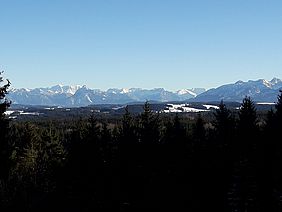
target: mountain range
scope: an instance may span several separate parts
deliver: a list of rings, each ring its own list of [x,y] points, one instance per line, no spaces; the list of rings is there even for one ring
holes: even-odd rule
[[[135,88],[125,89],[108,89],[107,91],[103,91],[98,89],[91,89],[84,86],[69,86],[58,85],[48,88],[43,88],[27,89],[23,88],[19,89],[11,89],[9,92],[8,97],[14,104],[31,105],[45,105],[52,106],[75,107],[87,106],[93,104],[123,104],[135,102],[154,101],[159,102],[178,101],[182,101],[193,98],[202,93],[206,90],[202,88],[189,89],[185,89],[174,92],[168,91],[162,88],[148,89]]]
[[[264,79],[254,80],[250,80],[246,82],[240,81],[235,82],[237,83],[231,84],[227,84],[214,89],[207,90],[207,91],[200,94],[193,99],[193,101],[204,102],[225,100],[226,101],[241,102],[244,97],[247,96],[251,97],[254,101],[259,102],[267,102],[274,103],[277,99],[277,95],[279,94],[279,90],[282,89],[282,82],[279,78],[274,78],[269,81]]]
[[[16,89],[11,89],[9,92],[8,97],[14,104],[31,105],[43,105],[69,107],[78,107],[96,104],[122,104],[138,102],[151,101],[161,102],[182,101],[206,102],[223,100],[226,101],[240,102],[246,96],[250,96],[254,101],[261,102],[275,102],[280,89],[282,88],[282,82],[279,78],[274,78],[269,81],[263,79],[255,80],[250,80],[246,82],[241,81],[231,84],[227,84],[213,89],[205,90],[204,88],[184,89],[174,92],[166,90],[162,88],[148,89],[137,88],[123,89],[116,89],[114,88],[104,91],[97,89],[91,89],[85,86],[69,86],[57,85],[52,87],[46,88],[24,89],[26,88]]]

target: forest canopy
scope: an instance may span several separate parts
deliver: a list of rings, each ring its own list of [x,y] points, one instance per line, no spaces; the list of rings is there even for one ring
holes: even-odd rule
[[[282,180],[282,145],[280,137],[282,122],[282,92],[280,92],[275,109],[268,112],[263,124],[259,124],[257,112],[253,102],[249,97],[244,98],[238,114],[233,113],[221,102],[218,109],[214,112],[212,121],[205,120],[200,113],[194,122],[176,114],[173,118],[161,116],[150,109],[149,103],[145,103],[143,112],[137,116],[133,116],[126,107],[123,117],[114,124],[98,118],[94,114],[87,119],[66,120],[35,122],[29,121],[19,122],[8,119],[4,113],[11,103],[4,98],[11,83],[9,82],[0,88],[0,194],[0,211],[16,210],[27,211],[49,211],[55,209],[66,211],[104,211],[108,210],[123,211],[143,211],[148,209],[167,210],[207,211],[212,209],[214,211],[281,211]]]

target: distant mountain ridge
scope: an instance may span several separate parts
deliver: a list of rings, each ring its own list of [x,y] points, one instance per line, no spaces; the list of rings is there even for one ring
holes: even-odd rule
[[[137,88],[123,89],[112,88],[105,91],[98,89],[91,89],[85,86],[75,85],[77,86],[69,86],[57,85],[49,88],[21,89],[11,89],[9,92],[8,97],[14,104],[29,105],[45,105],[52,106],[75,107],[87,106],[94,104],[125,104],[133,102],[140,102],[149,101],[162,102],[181,101],[200,102],[223,101],[241,102],[245,96],[250,96],[254,101],[261,102],[275,102],[280,89],[282,89],[282,79],[274,78],[269,81],[264,79],[244,81],[237,81],[236,83],[223,85],[206,91],[204,88],[183,89],[175,92],[165,90],[164,88],[147,89]]]
[[[197,101],[201,102],[206,101],[221,101],[219,100],[239,102],[246,96],[251,97],[254,101],[261,102],[275,102],[277,99],[277,95],[279,94],[279,90],[282,89],[282,83],[281,79],[274,78],[269,81],[264,79],[254,80],[250,80],[246,82],[240,81],[235,82],[237,83],[224,85],[217,88],[208,90],[209,91],[204,92],[193,99],[193,101]]]
[[[14,104],[31,105],[42,105],[72,107],[78,107],[85,106],[93,104],[124,104],[132,102],[143,102],[148,100],[153,101],[163,102],[170,101],[182,101],[190,99],[195,97],[206,90],[202,88],[187,89],[183,89],[176,92],[168,91],[162,88],[148,89],[135,88],[125,89],[120,89],[112,88],[105,91],[97,89],[91,89],[81,85],[71,86],[56,85],[48,88],[44,88],[26,89],[25,88],[19,89],[11,89],[9,92],[8,97]]]

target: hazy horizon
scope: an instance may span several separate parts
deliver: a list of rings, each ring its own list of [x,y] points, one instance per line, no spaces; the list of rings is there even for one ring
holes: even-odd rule
[[[22,87],[17,87],[13,86],[13,82],[11,85],[11,89],[28,89],[45,88],[49,88],[60,85],[61,86],[81,86],[81,87],[85,86],[90,89],[98,89],[103,91],[107,91],[109,89],[135,89],[133,88],[140,89],[148,90],[159,89],[159,88],[164,89],[168,91],[176,92],[180,90],[187,89],[197,89],[197,88],[209,90],[210,89],[217,88],[223,85],[231,84],[241,81],[245,82],[250,81],[265,80],[270,81],[275,78],[281,79],[275,76],[270,79],[262,79],[264,78],[253,79],[243,80],[239,79],[233,82],[226,83],[213,87],[201,87],[197,86],[193,87],[189,87],[173,89],[168,89],[165,87],[124,87],[109,87],[104,89],[97,87],[92,87],[85,84],[72,84],[56,83],[51,85],[32,87],[28,86]]]
[[[1,1],[0,23],[2,30],[0,37],[0,68],[5,71],[5,77],[10,79],[14,88],[24,88],[47,87],[61,83],[67,85],[81,84],[93,88],[98,88],[104,90],[115,87],[122,88],[129,88],[133,87],[148,88],[162,87],[168,90],[176,90],[196,87],[213,88],[225,84],[233,83],[239,80],[262,79],[282,78],[282,30],[281,26],[282,18],[282,2],[277,0],[263,1],[254,0],[246,1],[199,1],[169,0],[163,1],[157,0],[131,1],[127,0],[87,1],[62,0],[58,1],[16,1]]]

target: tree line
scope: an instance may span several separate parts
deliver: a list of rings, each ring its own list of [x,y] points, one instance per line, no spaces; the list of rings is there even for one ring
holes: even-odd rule
[[[282,143],[280,135],[282,128],[282,92],[279,94],[275,109],[268,112],[266,119],[262,122],[258,122],[258,115],[253,101],[249,97],[245,97],[236,116],[221,102],[218,109],[213,114],[214,118],[212,122],[208,122],[199,115],[195,121],[188,120],[176,114],[174,118],[165,118],[152,111],[149,104],[145,103],[143,112],[137,116],[132,115],[127,107],[121,120],[113,125],[104,120],[99,120],[93,115],[86,120],[82,119],[72,121],[48,122],[40,123],[11,121],[4,115],[11,103],[5,99],[10,82],[0,88],[0,210],[43,211],[57,210],[68,211],[141,211],[148,209],[162,210],[217,211],[282,211]]]

